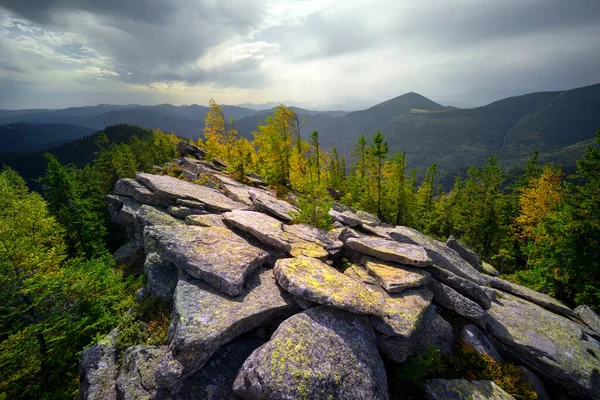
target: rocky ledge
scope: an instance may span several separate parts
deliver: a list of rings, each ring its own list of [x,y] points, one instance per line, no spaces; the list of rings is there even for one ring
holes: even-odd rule
[[[130,240],[118,254],[145,252],[146,296],[154,296],[173,306],[167,344],[163,346],[132,346],[119,356],[116,350],[116,331],[82,353],[80,399],[389,399],[384,358],[401,364],[411,354],[434,344],[445,354],[453,352],[454,332],[479,352],[517,363],[535,383],[534,388],[546,396],[544,384],[553,392],[584,399],[600,399],[600,345],[598,317],[589,307],[573,311],[556,300],[493,276],[495,271],[453,238],[444,244],[407,227],[383,225],[375,216],[336,204],[330,213],[336,222],[333,231],[323,231],[307,225],[291,224],[296,207],[275,197],[267,188],[241,184],[208,162],[185,158],[175,161],[191,180],[203,173],[202,185],[164,175],[138,174],[136,178],[119,180],[108,200],[112,221],[126,227]],[[492,382],[436,379],[426,382],[423,394],[428,398],[513,398]],[[469,320],[472,324],[453,326],[438,313],[442,309],[459,316],[450,320]],[[261,184],[260,176],[248,181]]]

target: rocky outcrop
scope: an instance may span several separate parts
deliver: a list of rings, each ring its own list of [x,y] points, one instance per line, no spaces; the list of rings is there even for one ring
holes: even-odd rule
[[[273,335],[269,342],[255,351],[244,363],[234,383],[234,393],[246,399],[360,399],[388,399],[386,374],[383,363],[377,351],[374,333],[366,318],[342,311],[321,306],[311,308],[284,321]]]
[[[600,334],[600,316],[593,311],[589,306],[585,305],[581,305],[575,308],[574,313],[588,326],[598,334]]]
[[[399,243],[381,238],[367,237],[362,237],[358,238],[350,238],[344,243],[348,248],[357,252],[377,258],[381,260],[394,262],[402,264],[420,267],[425,267],[431,265],[432,261],[422,247],[410,244]]]
[[[488,323],[488,329],[501,353],[515,359],[548,381],[568,391],[574,396],[590,399],[600,398],[600,342],[585,328],[573,321],[549,311],[521,298],[507,294],[500,294],[497,302],[492,303],[492,307],[488,311],[491,318]]]
[[[551,311],[570,317],[574,315],[574,312],[569,308],[557,300],[548,295],[538,292],[520,285],[498,278],[493,277],[489,279],[489,285],[492,287],[525,299]]]
[[[251,330],[273,319],[288,316],[297,310],[297,306],[291,297],[282,291],[276,283],[271,270],[263,269],[253,275],[240,296],[230,297],[215,291],[213,287],[184,273],[181,274],[175,291],[172,324],[169,330],[169,350],[160,363],[156,372],[158,386],[163,387],[171,387],[201,368],[204,364],[220,347],[243,333]]]
[[[198,180],[201,185],[166,176],[139,174],[136,180],[120,180],[108,199],[110,219],[125,226],[131,242],[115,255],[140,253],[147,283],[138,296],[153,296],[174,307],[167,343],[162,346],[132,346],[117,360],[115,333],[82,353],[80,398],[218,399],[295,398],[388,398],[385,372],[379,353],[391,364],[404,362],[409,355],[433,345],[446,355],[452,351],[455,333],[481,353],[522,364],[552,387],[580,398],[599,398],[599,343],[597,317],[588,307],[578,308],[575,314],[556,300],[502,280],[479,274],[477,256],[452,240],[446,245],[407,227],[388,227],[374,216],[334,202],[332,209],[337,228],[327,232],[304,224],[290,225],[297,209],[266,190],[236,181],[209,161],[184,158],[173,161],[188,179]],[[436,398],[507,398],[490,382],[430,381],[427,394]],[[478,325],[464,324],[463,317]]]
[[[514,400],[514,397],[504,391],[492,381],[468,381],[464,379],[447,380],[441,379],[433,379],[426,382],[425,390],[425,398],[428,400],[460,400],[464,399],[477,400]]]
[[[482,270],[481,272],[487,275],[495,277],[499,276],[500,274],[498,271],[498,270],[488,263],[484,261],[482,261]]]

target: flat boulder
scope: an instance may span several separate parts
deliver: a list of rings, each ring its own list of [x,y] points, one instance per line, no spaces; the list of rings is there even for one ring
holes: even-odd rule
[[[432,239],[418,231],[408,227],[402,226],[396,226],[386,232],[396,241],[403,243],[415,244],[423,247],[435,265],[452,272],[457,275],[481,285],[486,284],[478,271],[474,268],[455,251],[446,246],[445,243]]]
[[[478,254],[462,245],[457,239],[451,236],[447,239],[446,244],[447,246],[455,251],[466,261],[478,271],[481,272],[483,268],[482,261]]]
[[[374,257],[381,260],[394,262],[402,264],[420,267],[425,267],[431,265],[432,261],[425,250],[421,247],[416,245],[401,243],[380,238],[370,237],[362,237],[358,238],[350,238],[346,240],[345,245],[350,249],[366,255]]]
[[[282,223],[278,220],[268,215],[259,212],[251,211],[235,211],[223,213],[223,219],[237,229],[251,235],[264,244],[276,250],[284,252],[289,254],[291,250],[291,245],[287,239],[282,227]]]
[[[362,221],[357,215],[350,211],[345,211],[341,212],[331,209],[328,214],[335,221],[353,228],[358,227],[362,225]]]
[[[295,257],[311,257],[325,260],[329,254],[326,250],[315,241],[306,241],[291,233],[284,231],[282,222],[270,216],[263,213],[252,211],[234,211],[223,214],[224,220],[239,230],[249,234],[264,244],[276,250]]]
[[[509,294],[499,293],[497,302],[492,303],[492,307],[488,311],[491,318],[488,323],[488,330],[491,334],[498,349],[503,354],[509,355],[547,381],[552,382],[567,391],[574,397],[593,399],[600,399],[600,343],[595,335],[574,321],[554,313],[528,301]]]
[[[185,218],[185,225],[192,225],[206,227],[220,227],[224,228],[228,227],[224,224],[222,214],[204,214],[202,215],[190,215]]]
[[[204,204],[208,209],[220,212],[230,211],[237,209],[247,209],[247,206],[231,199],[217,190],[202,185],[198,185],[169,176],[165,175],[155,175],[144,173],[137,173],[136,180],[151,189],[155,195],[164,200],[170,200],[173,202],[177,199],[185,199],[198,201]]]
[[[525,299],[553,312],[569,317],[571,317],[575,315],[573,311],[568,307],[552,297],[546,294],[541,293],[523,286],[495,277],[489,278],[489,285],[492,287]]]
[[[488,318],[488,314],[475,302],[465,297],[450,287],[434,279],[433,278],[427,287],[433,292],[436,303],[443,307],[460,315],[473,322],[478,326],[485,330]]]
[[[284,224],[283,227],[284,232],[294,235],[302,240],[317,244],[327,250],[330,254],[335,255],[341,250],[343,243],[331,233],[312,226],[307,224],[300,224],[290,225]]]
[[[169,350],[161,361],[156,374],[158,385],[162,387],[172,387],[202,368],[212,355],[223,345],[244,333],[254,329],[274,319],[284,318],[299,310],[291,296],[281,290],[275,280],[272,270],[261,269],[250,277],[241,296],[226,296],[217,292],[209,285],[199,280],[194,279],[185,273],[181,273],[174,297],[173,318],[169,333]]]
[[[479,304],[482,308],[487,309],[491,306],[491,302],[495,299],[495,291],[492,289],[485,286],[481,286],[470,280],[468,280],[436,266],[431,266],[427,268],[427,270],[433,278],[452,288],[463,295]]]
[[[426,382],[425,387],[425,398],[428,400],[461,400],[465,399],[474,400],[514,400],[514,397],[507,393],[492,381],[470,381],[463,379],[446,380],[444,379],[433,379]]]
[[[316,303],[346,310],[358,314],[379,314],[381,305],[377,300],[363,285],[351,278],[341,273],[332,267],[314,258],[300,257],[281,259],[277,261],[273,270],[278,283],[282,288],[296,297]]]
[[[162,258],[171,262],[178,268],[198,279],[203,280],[222,292],[229,295],[235,296],[242,293],[245,280],[251,274],[260,266],[267,263],[269,256],[267,252],[252,245],[246,240],[228,229],[219,227],[205,227],[181,225],[172,226],[147,227],[144,232],[144,236],[146,243],[152,242],[152,246]]]
[[[421,269],[383,261],[367,257],[364,257],[361,261],[368,271],[385,290],[389,293],[399,293],[407,289],[423,286],[428,283],[431,277],[428,272]]]
[[[434,346],[440,349],[441,354],[447,355],[452,352],[454,338],[452,326],[439,315],[435,310],[434,306],[430,306],[426,311],[421,322],[415,332],[410,337],[377,335],[377,342],[380,352],[392,360],[399,363],[404,362],[409,355],[425,349],[429,346]]]
[[[292,222],[295,214],[299,211],[298,208],[284,201],[262,192],[252,191],[251,194],[251,199],[254,206],[257,210],[264,212],[286,223]]]
[[[383,363],[377,351],[375,335],[366,318],[343,311],[322,306],[311,308],[284,321],[273,335],[270,341],[255,351],[244,363],[234,383],[233,389],[236,394],[245,399],[338,399],[342,400],[363,399],[388,399],[386,373]]]
[[[600,334],[600,316],[592,310],[589,306],[585,305],[581,305],[575,308],[574,312],[584,323],[598,334]]]

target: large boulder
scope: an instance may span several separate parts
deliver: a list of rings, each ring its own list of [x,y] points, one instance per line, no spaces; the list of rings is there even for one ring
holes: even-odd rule
[[[420,267],[424,267],[432,265],[432,261],[423,248],[416,245],[401,243],[380,238],[370,237],[361,237],[359,238],[350,238],[346,240],[345,245],[352,250],[386,261],[396,262],[397,263]]]
[[[462,295],[450,287],[434,279],[433,278],[427,287],[433,292],[436,303],[443,307],[460,315],[473,322],[485,330],[487,323],[488,315],[478,304]]]
[[[128,178],[124,178],[116,181],[113,191],[113,195],[126,196],[132,198],[138,202],[151,205],[160,206],[165,206],[169,204],[169,202],[161,199],[157,196],[145,186],[133,179]]]
[[[588,326],[598,334],[600,334],[600,316],[592,310],[589,306],[585,305],[581,305],[575,308],[574,313]]]
[[[482,261],[478,254],[471,250],[467,248],[459,242],[451,235],[446,242],[446,245],[450,248],[454,250],[466,261],[477,270],[481,273],[483,269]]]
[[[500,275],[499,271],[490,264],[484,261],[482,261],[482,270],[481,272],[487,275],[491,276],[496,277]]]
[[[482,355],[485,354],[493,358],[498,362],[503,362],[504,360],[495,347],[491,342],[479,328],[472,324],[466,324],[462,329],[460,333],[460,337],[463,342],[473,347],[475,351]]]
[[[252,245],[228,229],[217,227],[182,226],[169,226],[147,227],[144,232],[144,236],[147,246],[151,244],[161,256],[192,276],[206,282],[226,294],[235,296],[241,294],[246,278],[260,266],[266,263],[269,257],[267,252]]]
[[[408,227],[402,226],[396,226],[396,227],[387,231],[387,232],[393,239],[402,243],[416,244],[423,247],[435,265],[452,272],[457,275],[481,285],[485,284],[485,282],[477,270],[474,268],[455,251],[448,247],[442,242],[432,239],[418,231]]]
[[[435,266],[427,267],[427,270],[433,278],[452,288],[463,295],[479,304],[483,309],[489,309],[493,300],[495,300],[495,291],[492,289],[485,286],[481,286],[470,280],[465,279],[449,271]]]
[[[492,381],[468,381],[464,379],[445,380],[443,379],[433,379],[426,382],[425,389],[425,398],[428,400],[461,400],[465,399],[474,400],[514,400],[514,397],[504,391]]]
[[[264,212],[287,223],[292,222],[296,213],[299,211],[298,208],[282,200],[280,200],[270,195],[257,191],[252,191],[250,197],[255,208],[260,211]]]
[[[368,257],[364,257],[361,261],[368,271],[385,290],[389,293],[399,293],[407,289],[423,286],[428,283],[431,277],[429,273],[420,268],[416,268],[382,261]]]
[[[118,330],[116,329],[96,344],[85,349],[82,353],[79,367],[80,371],[80,377],[79,400],[117,400],[116,383],[118,373],[116,341]]]
[[[255,351],[244,363],[234,383],[234,392],[245,399],[338,399],[342,400],[361,399],[388,399],[385,367],[377,351],[374,332],[365,317],[321,306],[311,308],[284,321],[273,335],[269,342]]]
[[[246,205],[232,200],[225,195],[214,189],[184,181],[176,178],[165,175],[155,175],[144,173],[137,173],[136,180],[142,183],[152,190],[161,200],[175,202],[176,198],[194,200],[203,203],[209,209],[219,212],[230,211],[236,209],[248,209]]]
[[[199,280],[194,279],[185,273],[181,273],[174,297],[173,317],[169,333],[169,350],[159,365],[157,372],[157,381],[160,387],[172,387],[203,367],[206,362],[219,347],[242,334],[258,327],[271,320],[288,316],[297,311],[298,307],[291,297],[279,288],[271,270],[262,269],[252,275],[244,287],[244,291],[240,296],[232,297],[223,295],[217,292],[209,285]]]
[[[164,356],[167,350],[166,346],[134,346],[127,349],[124,354],[122,364],[117,382],[117,389],[120,400],[156,399],[158,394],[159,389],[156,383],[155,374],[158,363]]]
[[[431,305],[426,312],[416,331],[410,337],[377,335],[377,342],[379,350],[390,359],[396,362],[401,363],[405,361],[408,356],[430,346],[434,346],[440,349],[441,354],[447,355],[451,353],[454,339],[452,326],[447,322],[435,311],[435,307]]]
[[[489,285],[492,287],[525,299],[553,312],[569,317],[574,316],[574,312],[559,301],[550,296],[525,287],[496,277],[489,278]]]
[[[374,277],[369,274],[365,268],[357,265],[353,265],[345,270],[344,275],[360,283],[365,289],[371,293],[379,307],[377,315],[370,316],[371,322],[375,330],[384,335],[391,337],[410,338],[419,327],[431,303],[433,296],[431,292],[425,288],[411,289],[395,294],[389,294],[378,284]]]
[[[595,335],[574,321],[556,314],[528,301],[509,294],[498,293],[498,301],[493,303],[488,312],[491,318],[488,323],[488,330],[493,336],[495,343],[502,354],[516,360],[546,380],[568,391],[572,396],[590,399],[600,399],[600,343]]]
[[[342,309],[358,314],[379,314],[381,305],[363,285],[341,273],[332,267],[314,258],[301,257],[281,259],[276,262],[274,269],[274,273],[278,283],[283,289],[297,297],[311,302]]]

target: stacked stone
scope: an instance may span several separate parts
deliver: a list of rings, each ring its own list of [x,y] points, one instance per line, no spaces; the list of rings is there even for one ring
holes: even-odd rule
[[[338,228],[328,232],[304,224],[290,225],[297,208],[275,197],[269,190],[246,185],[198,160],[183,158],[176,163],[192,177],[205,176],[203,186],[168,176],[139,173],[135,179],[119,180],[109,200],[112,220],[125,226],[130,236],[129,248],[142,247],[147,257],[143,268],[148,278],[145,293],[173,303],[173,315],[166,347],[135,346],[125,351],[121,368],[117,370],[113,340],[106,340],[83,352],[80,397],[84,398],[208,398],[283,399],[287,398],[388,399],[387,379],[381,356],[400,363],[414,352],[433,344],[444,353],[450,353],[454,342],[453,327],[437,313],[441,306],[472,322],[461,331],[461,339],[502,362],[502,354],[521,363],[548,381],[586,399],[600,396],[598,378],[600,347],[597,336],[567,307],[547,296],[481,273],[486,271],[479,257],[452,238],[446,245],[409,228],[386,226],[373,215],[336,204],[330,213]],[[487,383],[435,380],[427,386],[426,395],[431,398],[456,384],[461,390],[503,392]],[[269,339],[246,335],[266,325],[278,326]],[[342,256],[352,262],[343,272],[333,266]]]

